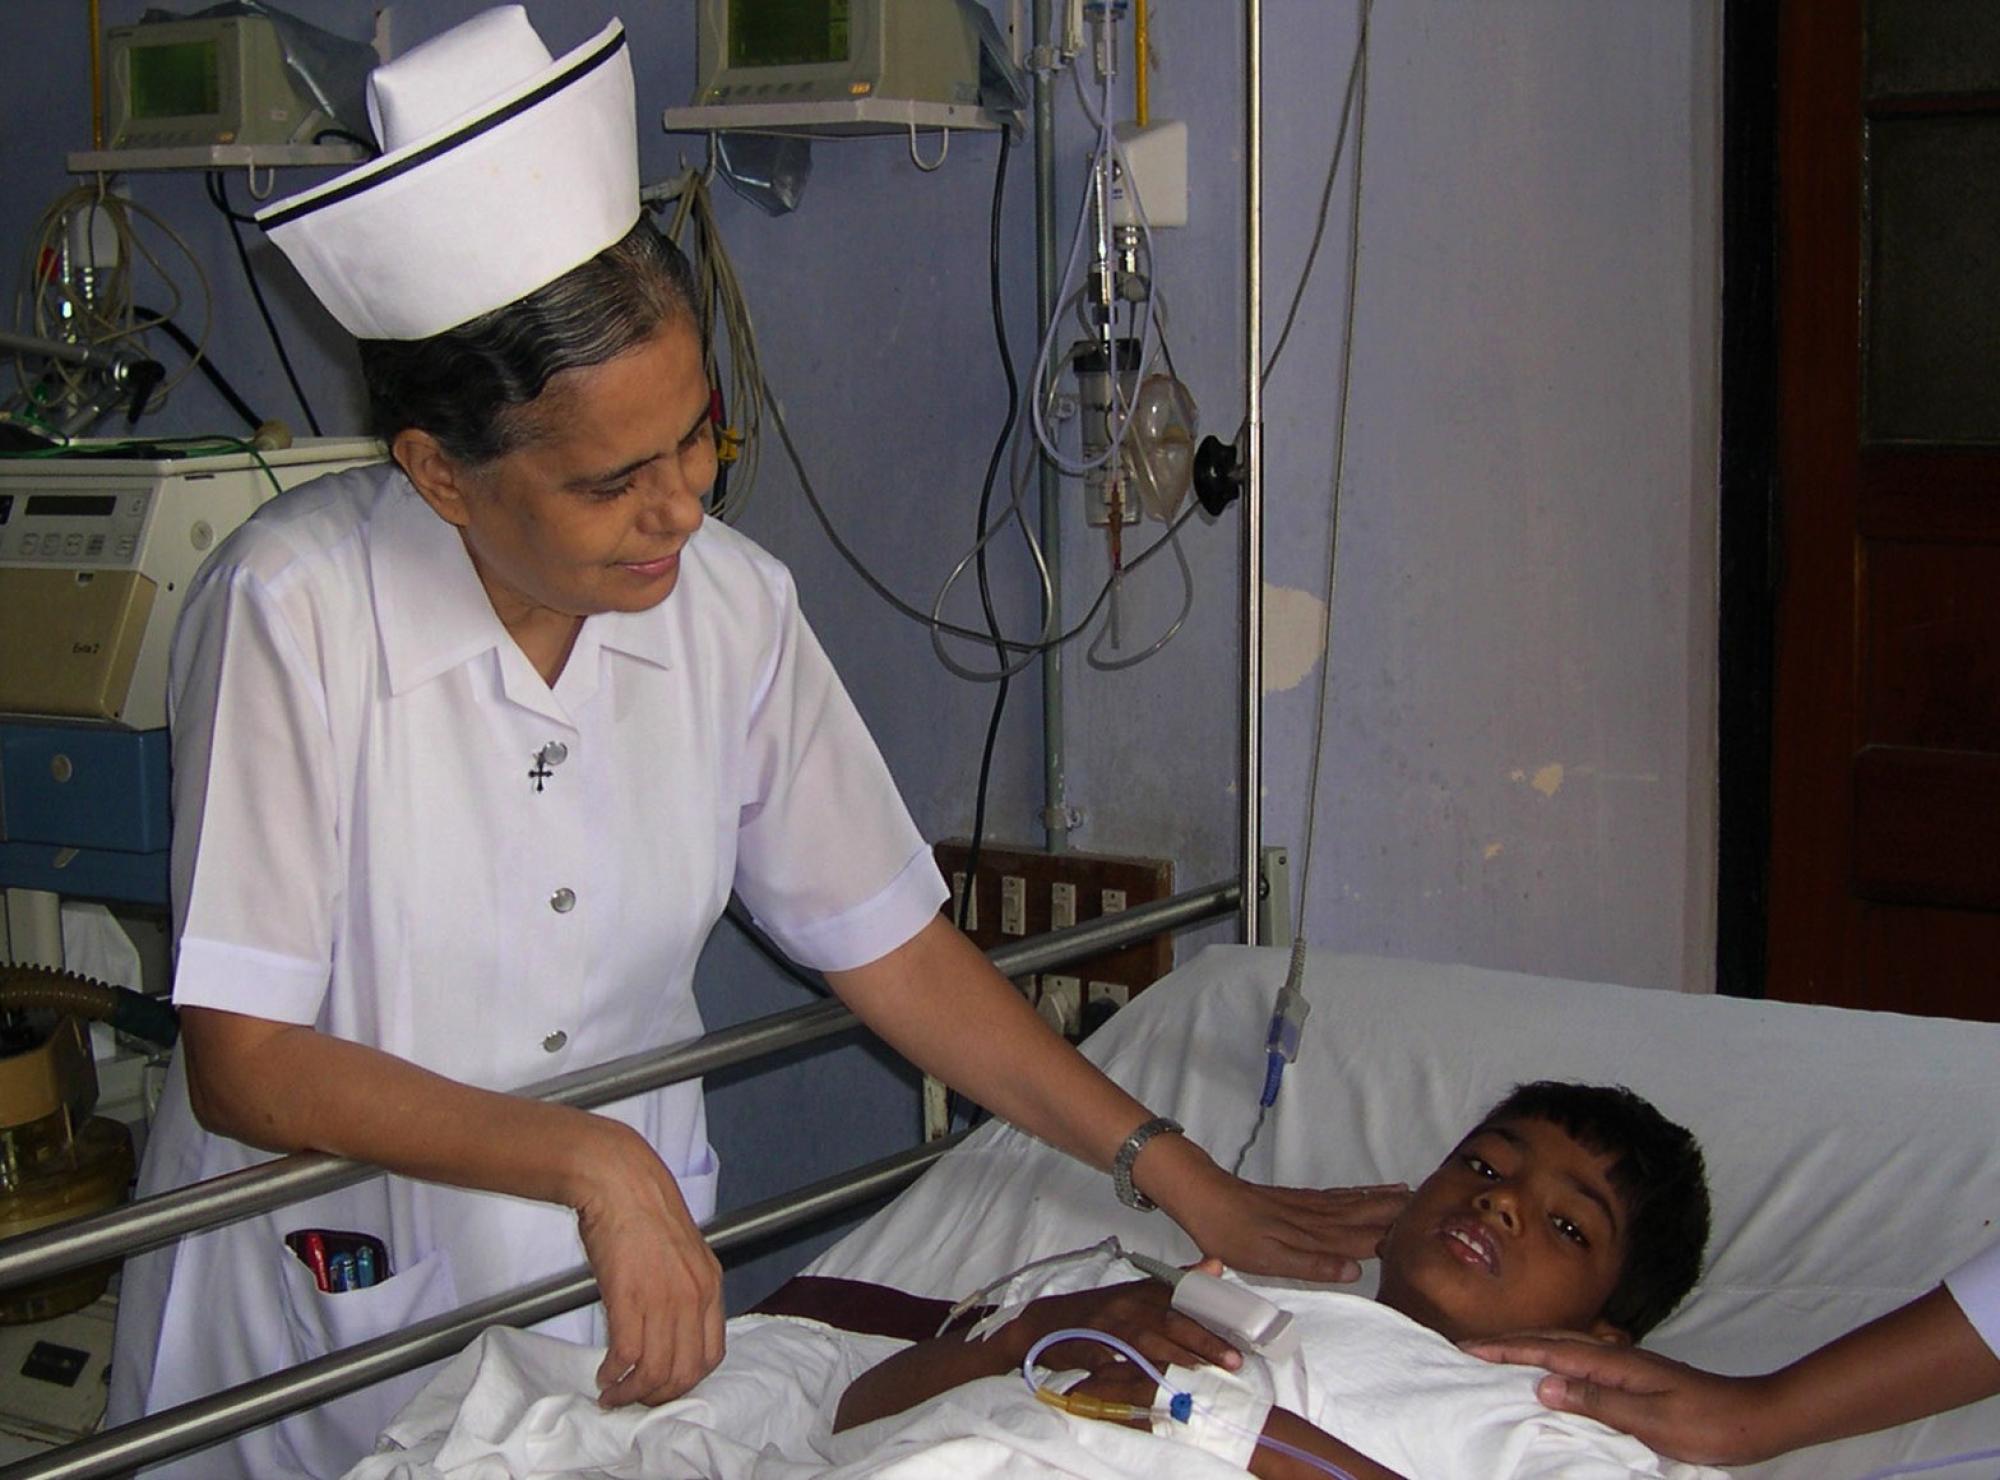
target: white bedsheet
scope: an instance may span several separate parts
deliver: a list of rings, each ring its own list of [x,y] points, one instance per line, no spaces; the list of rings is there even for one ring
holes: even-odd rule
[[[726,1362],[689,1397],[654,1409],[597,1410],[591,1396],[597,1353],[527,1332],[490,1331],[426,1388],[388,1433],[396,1448],[357,1467],[348,1480],[578,1480],[700,1475],[736,1480],[802,1480],[805,1476],[1230,1475],[1242,1472],[1171,1440],[1055,1414],[1033,1399],[1017,1375],[980,1381],[899,1414],[835,1435],[830,1423],[848,1383],[904,1344],[787,1318],[749,1316],[731,1321]],[[1549,1412],[1534,1399],[1531,1369],[1484,1364],[1408,1318],[1361,1295],[1260,1286],[1287,1299],[1297,1318],[1297,1357],[1271,1368],[1252,1356],[1259,1389],[1412,1480],[1725,1480],[1720,1472],[1661,1460],[1640,1443],[1586,1419]],[[1104,1258],[1007,1292],[1009,1302],[1136,1277],[1123,1262]]]
[[[1762,1371],[1920,1293],[1996,1237],[2000,1170],[1993,1148],[2000,1107],[2000,1026],[1659,993],[1415,963],[1316,954],[1309,963],[1306,1047],[1244,1170],[1263,1179],[1328,1185],[1422,1178],[1474,1119],[1516,1081],[1546,1077],[1627,1083],[1698,1133],[1707,1148],[1716,1213],[1708,1274],[1687,1305],[1648,1340],[1656,1349],[1723,1370]],[[676,1443],[711,1447],[662,1469],[645,1465],[644,1415],[598,1413],[586,1395],[595,1358],[582,1352],[514,1373],[520,1391],[486,1413],[443,1388],[430,1411],[405,1410],[406,1443],[518,1446],[470,1475],[715,1473],[781,1476],[827,1472],[827,1462],[772,1436],[772,1427],[799,1423],[800,1396],[844,1379],[863,1339],[806,1336],[801,1322],[736,1323],[730,1362],[699,1391],[710,1420],[659,1410]],[[1106,1179],[1003,1127],[983,1131],[816,1264],[810,1272],[889,1284],[919,1295],[953,1298],[1031,1258],[1117,1234],[1130,1247],[1185,1260],[1195,1252],[1167,1221],[1119,1207]],[[1263,1022],[1287,961],[1283,950],[1218,947],[1156,985],[1094,1038],[1088,1051],[1156,1110],[1176,1115],[1225,1162],[1248,1133],[1262,1076]],[[1072,1474],[1157,1472],[1109,1425],[1074,1425],[1052,1412],[987,1412],[976,1389],[929,1407],[877,1455],[835,1474],[1046,1474],[1051,1436],[1062,1436]],[[1894,1461],[1935,1458],[2000,1443],[2000,1399],[1892,1432],[1807,1451],[1743,1473],[1761,1480],[1854,1480]],[[534,1461],[526,1434],[561,1433],[595,1469],[506,1469]],[[523,1362],[512,1338],[488,1338],[453,1366]],[[370,1480],[451,1472],[393,1468],[393,1458],[356,1472]],[[797,1368],[784,1379],[756,1370],[767,1351]],[[724,1394],[754,1393],[743,1428]],[[1943,1475],[1994,1480],[1992,1462]],[[1197,1474],[1183,1448],[1171,1473]]]

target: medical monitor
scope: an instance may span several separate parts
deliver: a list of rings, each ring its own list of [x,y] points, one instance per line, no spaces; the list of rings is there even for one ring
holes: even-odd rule
[[[270,18],[234,16],[143,23],[110,29],[105,36],[107,143],[113,150],[226,145],[284,145],[313,142],[313,131],[331,126],[332,120],[295,81]]]
[[[980,15],[967,13],[967,0],[698,0],[698,83],[693,101],[696,106],[830,102],[878,98],[976,106],[980,103]]]

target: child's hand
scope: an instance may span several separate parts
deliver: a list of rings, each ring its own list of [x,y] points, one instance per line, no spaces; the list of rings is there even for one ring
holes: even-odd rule
[[[1056,1330],[1078,1327],[1101,1331],[1126,1341],[1157,1367],[1215,1364],[1233,1370],[1242,1365],[1242,1355],[1225,1340],[1171,1307],[1172,1289],[1157,1280],[1139,1281],[1035,1300],[1008,1328],[1022,1356],[1036,1340]],[[1084,1370],[1099,1374],[1129,1364],[1113,1348],[1097,1342],[1073,1339],[1048,1348],[1037,1360],[1051,1370]],[[1221,1262],[1208,1259],[1192,1268],[1209,1275],[1221,1275]]]

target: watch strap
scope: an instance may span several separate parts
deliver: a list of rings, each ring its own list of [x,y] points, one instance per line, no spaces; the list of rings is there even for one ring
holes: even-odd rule
[[[1115,1192],[1120,1202],[1129,1207],[1142,1211],[1152,1211],[1158,1206],[1135,1187],[1132,1178],[1133,1166],[1142,1149],[1155,1137],[1161,1134],[1184,1134],[1184,1127],[1168,1116],[1155,1116],[1137,1127],[1119,1147],[1113,1158],[1111,1172]]]

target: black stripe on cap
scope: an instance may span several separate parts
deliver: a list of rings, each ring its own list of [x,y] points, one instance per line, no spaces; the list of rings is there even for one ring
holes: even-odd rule
[[[323,195],[257,219],[266,233],[324,208],[340,203],[423,165],[441,155],[505,123],[596,71],[627,45],[623,28],[597,51],[580,59],[571,70],[556,76],[499,111],[476,120],[393,165],[365,177],[331,188]]]

